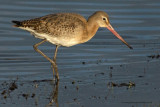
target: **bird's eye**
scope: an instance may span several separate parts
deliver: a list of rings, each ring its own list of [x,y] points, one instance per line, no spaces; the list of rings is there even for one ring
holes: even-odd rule
[[[106,19],[107,18],[103,18],[104,22]]]

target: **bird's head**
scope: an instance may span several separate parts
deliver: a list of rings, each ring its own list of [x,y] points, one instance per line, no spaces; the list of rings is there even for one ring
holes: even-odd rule
[[[107,13],[102,11],[98,11],[96,12],[92,15],[95,19],[95,20],[97,23],[99,27],[104,27],[108,29],[110,31],[119,39],[131,49],[133,49],[121,36],[117,33],[111,25],[109,19],[109,17]]]

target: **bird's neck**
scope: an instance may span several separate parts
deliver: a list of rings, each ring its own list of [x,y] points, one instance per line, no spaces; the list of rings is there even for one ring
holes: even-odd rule
[[[88,36],[88,40],[90,40],[96,33],[99,27],[99,26],[95,21],[94,19],[90,18],[89,18],[87,22],[87,28]]]

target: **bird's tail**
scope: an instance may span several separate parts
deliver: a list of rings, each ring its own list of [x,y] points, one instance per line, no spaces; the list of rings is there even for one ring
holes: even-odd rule
[[[18,27],[22,26],[22,22],[18,21],[14,21],[14,20],[11,22],[17,24],[12,26],[17,27]]]

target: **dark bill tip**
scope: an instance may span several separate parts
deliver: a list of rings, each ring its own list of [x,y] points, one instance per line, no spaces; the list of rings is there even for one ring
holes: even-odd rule
[[[133,47],[128,47],[131,49],[133,49]]]

